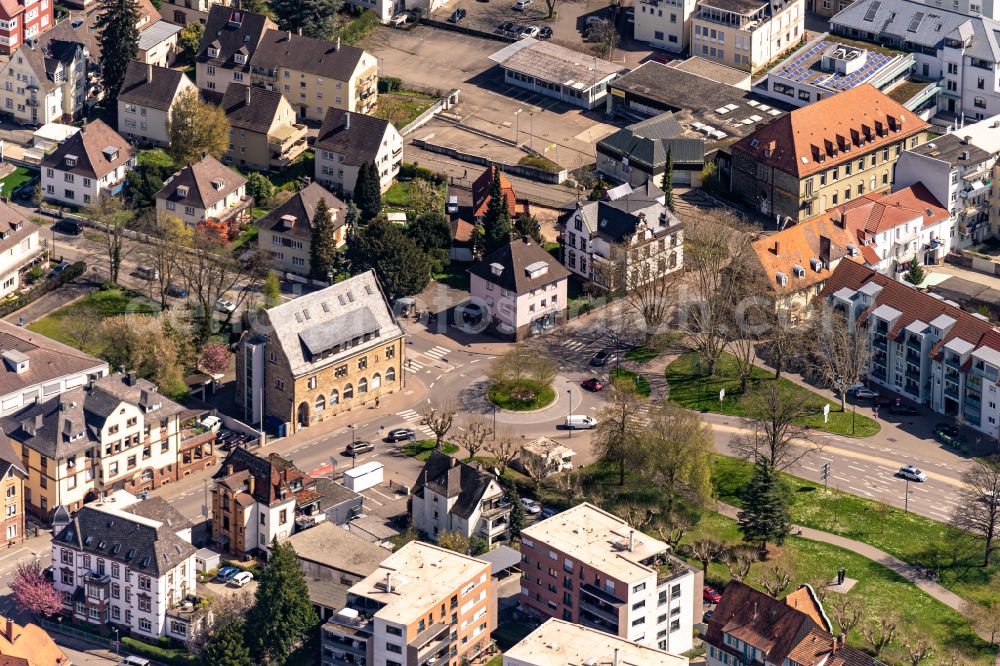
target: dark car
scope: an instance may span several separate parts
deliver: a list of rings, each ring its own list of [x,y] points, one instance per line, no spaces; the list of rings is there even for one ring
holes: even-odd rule
[[[606,385],[597,378],[591,378],[582,382],[582,387],[587,390],[594,392],[600,392]]]
[[[887,408],[895,405],[898,399],[890,396],[882,396],[880,395],[874,399],[875,406],[881,408]]]
[[[496,29],[498,32],[505,33],[511,31],[514,26],[512,22],[508,21],[504,21],[498,25]]]
[[[549,39],[553,36],[553,32],[552,28],[548,27],[542,27],[538,35],[538,38],[543,39]]]
[[[606,349],[602,349],[593,356],[590,361],[590,366],[600,367],[606,365],[611,356],[611,350]]]
[[[710,621],[711,618],[714,613],[714,610],[707,610],[703,615],[702,621],[706,624]]]
[[[166,292],[168,296],[180,298],[187,298],[189,294],[187,290],[181,286],[173,282],[167,284]]]
[[[386,437],[386,441],[394,443],[401,441],[412,441],[416,439],[416,434],[414,430],[409,428],[398,428],[389,431]]]
[[[890,412],[895,415],[918,415],[918,410],[911,406],[902,403],[898,403],[890,406]]]
[[[71,219],[62,219],[53,225],[53,229],[62,233],[70,235],[80,235],[83,231],[84,227],[81,221]]]
[[[66,261],[61,261],[52,271],[52,275],[56,275],[68,268],[70,264]]]
[[[467,13],[465,9],[461,8],[457,8],[448,18],[448,22],[453,23],[458,23],[466,17]]]

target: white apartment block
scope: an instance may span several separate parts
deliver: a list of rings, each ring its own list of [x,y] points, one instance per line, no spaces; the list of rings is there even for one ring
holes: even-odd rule
[[[804,0],[780,0],[776,2],[765,0],[702,0],[692,18],[691,54],[739,69],[756,72],[799,44],[804,36]]]
[[[44,199],[80,208],[95,204],[101,195],[116,196],[124,185],[126,175],[136,165],[136,150],[132,145],[101,120],[96,120],[82,127],[80,132],[70,137],[52,153],[45,158],[41,165],[41,184]]]
[[[640,0],[635,6],[634,23],[634,39],[674,53],[679,53],[685,50],[688,46],[691,29],[691,19],[696,10],[698,0]]]
[[[639,666],[687,666],[688,658],[661,650],[631,642],[604,632],[554,618],[550,618],[505,653],[503,657],[503,666],[543,666],[589,664],[596,666],[632,665]]]
[[[5,201],[0,201],[0,298],[5,297],[21,287],[21,271],[41,258],[43,250],[39,237],[39,226],[25,218],[12,206]]]

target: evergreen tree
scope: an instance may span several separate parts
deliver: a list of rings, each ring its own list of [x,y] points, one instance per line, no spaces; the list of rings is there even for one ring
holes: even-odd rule
[[[541,232],[541,228],[539,223],[536,218],[528,213],[521,213],[516,218],[514,222],[514,231],[519,235],[530,239],[541,246],[545,242]]]
[[[427,255],[399,226],[382,219],[377,219],[359,228],[352,236],[348,246],[348,255],[352,276],[370,269],[375,271],[383,287],[391,299],[420,293],[429,283],[431,278],[430,265]]]
[[[483,225],[479,224],[475,224],[470,238],[471,251],[476,260],[482,259],[485,253],[485,233]]]
[[[354,200],[359,210],[360,219],[364,224],[372,221],[381,211],[382,205],[378,171],[376,165],[372,162],[365,162],[360,167],[354,191]]]
[[[254,605],[246,615],[245,634],[252,653],[257,662],[283,663],[318,622],[318,618],[312,608],[308,588],[293,546],[288,543],[279,543],[275,537],[270,546],[271,556],[260,576]]]
[[[905,279],[914,286],[918,286],[925,280],[925,273],[922,267],[916,259],[911,260],[907,271],[905,274]]]
[[[333,220],[331,212],[324,198],[317,205],[312,222],[310,256],[310,278],[323,281],[332,280],[331,275],[337,273],[337,245]]]
[[[276,189],[269,179],[261,173],[254,171],[249,174],[247,178],[246,190],[248,195],[254,198],[257,205],[261,207],[267,207],[275,195]]]
[[[516,488],[513,484],[506,490],[505,498],[511,507],[511,512],[508,520],[509,524],[510,539],[515,539],[519,537],[521,530],[524,528],[526,521],[525,511]]]
[[[502,187],[499,167],[493,166],[493,182],[486,212],[483,219],[483,224],[485,236],[485,246],[484,253],[487,255],[509,243],[512,225],[509,203]]]
[[[269,4],[281,30],[297,31],[301,29],[304,36],[319,38],[328,38],[332,36],[335,27],[334,20],[336,14],[343,4],[342,0],[270,0]]]
[[[215,626],[201,656],[202,663],[206,666],[253,666],[254,663],[245,642],[243,624],[232,619]]]
[[[662,177],[661,188],[665,194],[665,205],[672,213],[675,212],[675,207],[672,188],[672,177],[673,173],[672,156],[672,146],[668,146],[666,158],[665,169]]]
[[[264,304],[264,308],[268,309],[281,303],[281,294],[280,281],[276,272],[272,270],[268,272],[263,284],[262,289]]]
[[[138,53],[139,33],[138,25],[140,18],[139,6],[136,0],[100,0],[99,11],[95,24],[98,43],[101,49],[101,75],[107,102],[115,109],[113,101],[117,96],[123,82],[128,64],[137,58]]]
[[[448,249],[451,244],[451,225],[440,211],[432,211],[421,216],[407,226],[406,233],[423,249],[429,252],[436,249]]]
[[[769,542],[781,545],[790,531],[790,516],[787,493],[774,467],[765,460],[759,458],[755,464],[753,474],[743,493],[743,510],[738,513],[738,525],[745,541],[759,545],[763,549]]]

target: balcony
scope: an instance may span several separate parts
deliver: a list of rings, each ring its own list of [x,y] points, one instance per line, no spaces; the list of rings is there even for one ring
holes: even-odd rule
[[[511,509],[511,505],[502,499],[489,501],[483,503],[482,510],[482,519],[491,520],[497,517],[510,515]]]
[[[108,600],[111,580],[110,576],[106,574],[101,574],[89,573],[84,576],[84,583],[86,590],[86,595],[88,599],[101,602]]]
[[[596,603],[581,595],[579,602],[579,606],[581,614],[585,611],[591,614],[594,618],[605,622],[611,625],[617,626],[619,619],[619,614],[617,609],[608,607],[607,605]]]
[[[906,341],[906,345],[909,349],[913,350],[919,354],[921,350],[921,344],[920,340],[913,337],[908,337]]]
[[[950,354],[946,357],[945,362],[946,366],[955,370],[959,370],[961,366],[960,358]]]
[[[921,379],[921,374],[918,370],[914,370],[908,365],[905,373],[905,377],[914,381],[918,383]]]
[[[493,520],[483,520],[479,531],[482,536],[486,537],[491,541],[504,534],[509,529],[509,524],[506,515]]]
[[[911,348],[907,348],[906,358],[907,362],[919,366],[921,363],[921,355],[917,352],[916,352]]]
[[[625,604],[626,602],[612,594],[607,592],[596,586],[590,583],[584,583],[580,588],[581,593],[590,596],[598,602],[617,607]]]
[[[293,161],[305,150],[307,143],[306,134],[307,128],[301,124],[288,124],[280,127],[272,134],[268,135],[269,164],[274,167],[286,167]]]
[[[881,350],[883,352],[887,351],[887,342],[884,335],[875,334],[873,341],[874,348]]]
[[[415,637],[407,646],[407,663],[419,666],[430,663],[435,663],[450,651],[451,643],[451,625],[444,623],[437,623]]]
[[[214,221],[227,224],[233,223],[242,224],[242,222],[250,220],[253,207],[255,203],[253,197],[247,196],[243,196],[237,201],[220,211],[209,217]]]
[[[944,390],[944,395],[958,401],[959,396],[959,392],[957,388],[946,384]]]
[[[884,368],[880,366],[875,366],[872,371],[872,376],[885,382],[886,378],[886,372]]]
[[[977,412],[981,410],[981,401],[977,395],[967,393],[964,400],[965,404],[971,407],[977,411]]]

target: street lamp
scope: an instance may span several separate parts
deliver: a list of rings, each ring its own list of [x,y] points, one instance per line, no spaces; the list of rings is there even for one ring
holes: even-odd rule
[[[349,426],[351,430],[351,443],[352,465],[352,470],[356,464],[357,450],[353,445],[356,440],[355,435],[355,426],[352,422]]]
[[[568,401],[568,417],[572,415],[572,394],[571,389],[567,389]],[[573,432],[572,424],[567,421],[568,429],[568,438],[572,438],[572,430]]]
[[[493,414],[493,419],[492,438],[495,442],[496,438],[496,433],[497,425],[496,420],[497,412],[497,408],[496,404],[492,404]]]
[[[114,642],[116,654],[116,663],[120,663],[119,646],[119,631],[117,627],[112,627],[115,634],[115,642]]]
[[[908,509],[909,487],[909,483],[910,481],[908,477],[905,480],[905,485],[904,508],[904,512],[908,514]]]
[[[515,118],[516,126],[515,145],[519,145],[519,114],[524,110],[519,108],[513,114]]]

